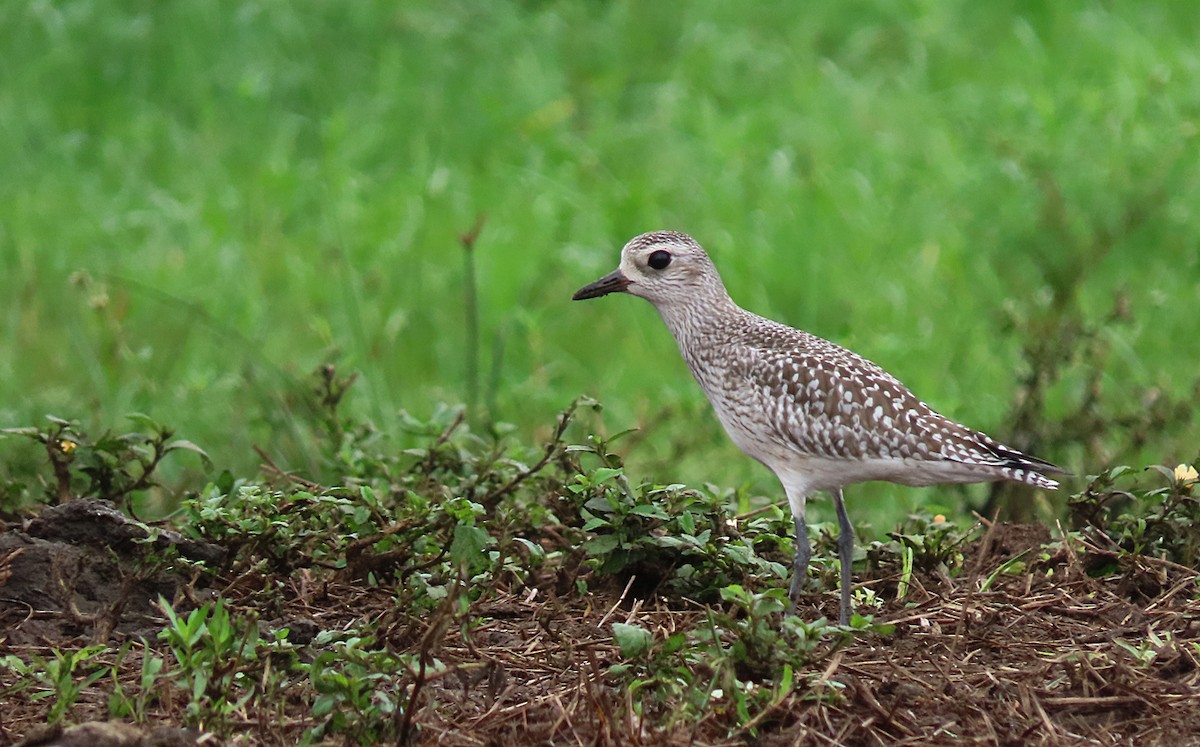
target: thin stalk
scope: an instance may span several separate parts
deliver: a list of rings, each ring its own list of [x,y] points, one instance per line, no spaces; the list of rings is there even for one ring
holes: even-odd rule
[[[471,229],[459,237],[464,253],[465,359],[466,392],[467,411],[472,420],[477,414],[479,387],[479,319],[477,285],[474,248],[487,216],[481,213],[477,217]]]

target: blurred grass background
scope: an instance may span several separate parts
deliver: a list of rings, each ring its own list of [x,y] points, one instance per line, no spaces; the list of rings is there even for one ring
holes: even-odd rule
[[[1200,19],[1191,3],[864,2],[860,3],[412,2],[11,1],[0,5],[0,175],[0,425],[32,425],[48,412],[103,429],[136,410],[173,425],[234,471],[253,469],[257,443],[290,468],[316,470],[314,448],[298,406],[322,362],[363,374],[345,407],[396,433],[402,408],[421,416],[468,396],[462,235],[486,215],[475,249],[479,287],[480,424],[495,419],[544,435],[558,410],[582,392],[606,403],[602,429],[642,428],[626,444],[634,478],[741,486],[779,498],[775,479],[728,443],[650,306],[625,297],[572,305],[571,292],[614,267],[622,244],[635,233],[664,227],[691,232],[714,256],[735,299],[748,308],[844,344],[891,370],[940,411],[1085,474],[1113,464],[1194,460],[1200,439],[1192,402],[1200,348]],[[984,497],[986,487],[924,491],[882,486],[860,489],[855,511],[881,525],[926,500],[957,510]],[[7,441],[3,472],[27,470],[37,456]]]

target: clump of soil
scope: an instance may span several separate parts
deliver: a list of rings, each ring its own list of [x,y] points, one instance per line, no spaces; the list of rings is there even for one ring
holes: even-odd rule
[[[191,590],[190,581],[159,570],[161,554],[172,549],[187,558],[217,563],[224,555],[222,548],[182,537],[176,532],[151,528],[126,516],[106,501],[78,500],[44,509],[38,516],[0,534],[0,641],[9,646],[60,646],[79,640],[101,643],[156,632],[162,627],[155,603],[159,596],[173,601],[186,589]]]
[[[19,743],[19,747],[190,747],[199,743],[200,735],[193,731],[172,727],[161,727],[145,730],[117,721],[91,722],[69,727],[54,725],[35,729]]]

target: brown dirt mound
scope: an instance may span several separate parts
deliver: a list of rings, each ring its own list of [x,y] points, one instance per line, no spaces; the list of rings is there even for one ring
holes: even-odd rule
[[[45,509],[35,518],[0,534],[0,641],[11,646],[57,646],[80,639],[106,644],[114,634],[120,639],[162,629],[154,602],[160,595],[173,600],[181,587],[181,581],[140,562],[147,546],[160,551],[173,545],[183,556],[215,562],[223,556],[221,548],[187,539],[170,530],[154,530],[124,515],[107,501],[78,500]]]

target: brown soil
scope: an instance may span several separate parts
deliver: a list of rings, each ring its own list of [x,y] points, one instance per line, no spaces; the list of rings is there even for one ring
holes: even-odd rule
[[[622,598],[621,589],[595,592],[584,599],[555,595],[552,578],[535,590],[478,603],[470,611],[479,624],[469,629],[414,620],[398,612],[388,591],[328,574],[302,570],[285,579],[243,576],[222,579],[209,590],[197,589],[196,579],[147,574],[135,561],[143,528],[101,504],[79,502],[45,510],[38,519],[0,533],[0,655],[42,656],[99,641],[114,647],[140,636],[151,642],[164,623],[154,602],[160,594],[182,608],[218,593],[234,609],[256,608],[265,629],[287,626],[300,636],[372,622],[395,651],[429,651],[448,667],[442,676],[427,678],[419,689],[411,727],[418,743],[456,745],[602,744],[909,745],[1200,745],[1200,588],[1196,571],[1151,558],[1120,558],[1118,572],[1097,579],[1087,572],[1119,560],[1101,548],[1079,546],[1042,551],[1049,536],[1043,527],[997,525],[968,551],[969,574],[954,579],[919,577],[905,604],[889,602],[876,618],[896,625],[890,637],[864,636],[813,665],[824,684],[795,691],[759,720],[756,732],[727,735],[722,701],[713,701],[710,717],[665,732],[660,718],[632,716],[628,695],[609,684],[604,671],[619,659],[611,638],[611,623],[628,621],[661,633],[693,626],[704,613],[684,600]],[[74,729],[44,729],[49,704],[18,692],[0,703],[0,743],[72,745],[220,744],[219,740],[181,731],[183,694],[164,694],[144,728],[104,724],[111,683],[102,680],[84,692],[71,715]],[[248,713],[236,744],[290,744],[312,722],[302,698],[269,713]],[[222,551],[167,534],[156,541],[217,564]],[[980,583],[1005,560],[1024,552],[1021,572],[997,575],[985,592]],[[807,617],[834,611],[835,595],[814,595]],[[135,689],[141,661],[132,656],[122,665],[122,684]]]

